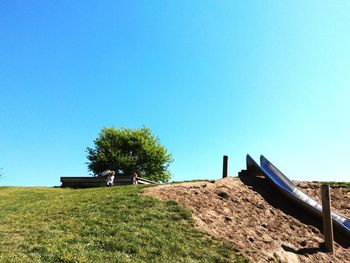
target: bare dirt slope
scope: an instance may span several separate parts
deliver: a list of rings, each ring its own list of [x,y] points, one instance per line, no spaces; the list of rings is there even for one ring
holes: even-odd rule
[[[277,260],[281,262],[350,262],[350,248],[347,240],[341,237],[337,237],[335,245],[335,255],[323,252],[323,238],[320,230],[322,226],[319,221],[308,215],[285,199],[264,178],[247,176],[241,179],[237,178],[226,178],[221,180],[208,182],[195,182],[176,184],[162,185],[146,189],[145,194],[155,196],[163,200],[175,200],[192,211],[197,226],[218,238],[222,238],[231,242],[254,262],[273,262]],[[336,188],[331,190],[332,196],[332,207],[346,216],[350,216],[350,189],[342,188]],[[320,187],[317,183],[299,182],[298,185],[306,192],[313,196],[319,195]]]

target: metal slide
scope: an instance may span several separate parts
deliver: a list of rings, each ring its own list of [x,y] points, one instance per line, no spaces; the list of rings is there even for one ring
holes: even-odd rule
[[[313,213],[315,216],[322,217],[322,206],[314,199],[309,196],[300,189],[279,170],[261,154],[260,159],[260,166],[253,160],[251,156],[247,155],[247,170],[258,170],[282,192],[286,197],[290,199],[297,204],[303,207],[307,210]],[[345,234],[350,237],[350,219],[336,212],[332,212],[333,223],[339,230]]]
[[[157,182],[149,180],[144,178],[138,177],[138,183],[141,184],[147,185],[150,184],[158,184]]]

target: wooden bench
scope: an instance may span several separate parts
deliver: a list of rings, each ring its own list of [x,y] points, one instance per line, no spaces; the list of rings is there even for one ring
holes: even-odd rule
[[[101,177],[103,176],[99,177],[62,177],[60,178],[60,182],[62,183],[61,187],[83,188],[98,187],[103,187],[107,186],[106,181],[107,177]],[[130,185],[131,183],[131,177],[127,176],[123,176],[117,175],[114,179],[114,185],[118,186],[123,185]],[[156,182],[152,181],[142,178],[138,178],[138,183],[141,184],[157,184]]]

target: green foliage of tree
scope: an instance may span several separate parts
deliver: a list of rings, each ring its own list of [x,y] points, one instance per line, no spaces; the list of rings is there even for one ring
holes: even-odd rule
[[[118,174],[131,175],[134,171],[141,177],[160,182],[167,182],[171,177],[171,173],[167,170],[170,163],[173,161],[170,153],[159,143],[159,138],[154,136],[149,128],[144,127],[140,129],[129,129],[123,128],[119,129],[113,128],[103,128],[100,133],[98,138],[94,142],[95,146],[92,148],[88,147],[87,149],[88,169],[95,175],[96,175],[107,169],[115,171],[117,176]]]

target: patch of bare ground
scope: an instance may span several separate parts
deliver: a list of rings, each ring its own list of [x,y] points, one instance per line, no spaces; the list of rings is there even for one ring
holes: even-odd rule
[[[226,178],[221,180],[209,182],[191,182],[176,184],[161,185],[146,189],[144,194],[154,196],[163,200],[174,200],[191,210],[197,226],[214,236],[231,242],[254,262],[337,262],[341,263],[350,262],[350,248],[347,240],[342,237],[337,238],[334,255],[324,252],[323,245],[323,238],[321,233],[322,223],[310,216],[280,195],[278,191],[269,184],[266,179],[259,177],[245,176],[240,178]],[[332,207],[346,216],[350,216],[350,189],[342,188],[335,188],[331,190],[332,202]],[[316,183],[297,182],[300,188],[317,199],[320,194],[320,185]]]

